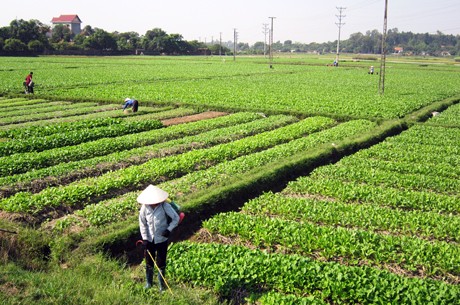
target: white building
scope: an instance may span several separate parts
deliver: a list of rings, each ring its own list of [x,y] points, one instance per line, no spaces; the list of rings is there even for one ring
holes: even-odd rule
[[[53,27],[58,24],[60,24],[68,26],[73,34],[76,35],[80,33],[81,31],[81,24],[82,22],[78,16],[79,15],[62,15],[59,17],[55,17],[51,20],[52,26]]]

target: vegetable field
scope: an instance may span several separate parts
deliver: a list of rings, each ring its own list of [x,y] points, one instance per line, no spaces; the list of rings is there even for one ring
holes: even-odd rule
[[[27,69],[33,71],[37,86],[34,97],[19,94],[24,62],[22,58],[0,58],[4,67],[0,73],[0,152],[0,234],[2,263],[16,262],[28,270],[48,269],[50,265],[65,266],[79,265],[78,260],[102,252],[132,267],[123,269],[140,286],[141,258],[133,242],[139,238],[136,196],[149,184],[157,185],[168,192],[188,216],[174,234],[168,257],[167,274],[174,290],[183,286],[208,288],[225,301],[242,304],[460,304],[460,67],[450,64],[388,63],[386,95],[378,95],[378,76],[366,74],[368,63],[350,60],[339,68],[327,67],[325,59],[295,57],[278,59],[274,69],[269,69],[262,58],[240,58],[235,62],[220,58],[150,57],[90,58],[39,57],[28,59]],[[21,283],[14,290],[5,284],[11,279],[0,265],[0,301],[7,300],[7,291],[21,291]],[[138,113],[123,113],[121,103],[128,96],[139,99],[140,107]],[[34,297],[18,293],[10,303],[30,301]],[[18,245],[33,250],[33,255],[25,255],[15,250]],[[34,236],[34,241],[27,241],[26,236]]]
[[[349,118],[398,118],[438,100],[460,94],[458,66],[437,64],[427,65],[392,63],[387,64],[386,94],[382,96],[378,94],[379,75],[367,75],[368,66],[375,63],[343,61],[342,68],[327,67],[328,59],[282,58],[274,69],[269,69],[264,58],[241,58],[235,61],[215,56],[210,58],[192,57],[145,57],[141,58],[125,57],[90,60],[83,58],[48,57],[28,59],[27,69],[35,70],[36,91],[43,97],[63,100],[88,99],[117,102],[128,96],[139,100],[163,103],[179,103],[184,105],[268,112],[288,111],[310,115],[324,115]],[[23,59],[0,58],[0,62],[3,68],[0,72],[0,92],[12,93],[21,91],[22,75],[17,75],[24,65]]]

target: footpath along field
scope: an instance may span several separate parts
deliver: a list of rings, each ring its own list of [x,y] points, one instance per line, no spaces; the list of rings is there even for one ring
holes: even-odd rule
[[[18,85],[10,79],[25,65],[21,59],[10,59],[0,74],[0,105],[5,109],[0,118],[0,238],[2,243],[0,273],[0,302],[7,304],[27,302],[82,304],[91,300],[97,304],[110,304],[97,294],[103,284],[105,293],[116,294],[121,303],[142,301],[146,296],[164,302],[192,304],[193,297],[180,295],[183,286],[204,287],[216,293],[220,302],[272,304],[459,304],[459,163],[459,67],[452,65],[390,64],[386,95],[377,95],[378,78],[367,74],[367,63],[350,62],[339,69],[328,67],[320,60],[285,59],[271,71],[261,59],[245,58],[234,63],[215,58],[78,58],[42,57],[29,61],[37,82],[35,99],[14,95]],[[167,190],[188,216],[174,235],[167,272],[175,295],[142,292],[143,273],[140,254],[134,246],[138,233],[136,195],[150,183]],[[119,258],[116,268],[107,257],[97,263],[102,281],[78,290],[60,274],[79,274],[81,266],[91,266],[100,251]],[[142,100],[139,113],[123,114],[120,104],[127,95]],[[84,282],[92,283],[96,274],[83,274]],[[126,73],[128,66],[137,68],[136,75]],[[434,110],[442,113],[424,122]],[[43,284],[28,279],[46,278]],[[27,277],[14,277],[29,269]]]

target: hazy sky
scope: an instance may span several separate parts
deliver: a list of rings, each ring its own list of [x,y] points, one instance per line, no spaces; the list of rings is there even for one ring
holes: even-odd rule
[[[341,39],[346,39],[353,33],[376,29],[382,33],[385,0],[265,0],[261,1],[239,0],[227,1],[205,0],[198,1],[186,0],[172,0],[168,1],[146,0],[124,1],[110,0],[2,0],[0,11],[0,26],[7,26],[14,18],[27,20],[36,19],[46,24],[50,24],[51,19],[62,14],[77,14],[83,22],[82,27],[88,25],[110,31],[126,32],[134,31],[143,36],[148,29],[161,28],[169,34],[181,34],[185,40],[197,40],[209,42],[213,39],[217,41],[222,34],[222,41],[233,40],[233,32],[235,28],[238,33],[238,41],[252,44],[257,41],[264,41],[264,24],[270,25],[270,17],[275,17],[273,24],[274,42],[289,40],[302,43],[334,41],[338,38],[338,7],[343,7]],[[446,34],[460,34],[460,0],[388,0],[388,29],[397,28],[401,31],[411,31],[415,33],[434,33],[438,30]]]

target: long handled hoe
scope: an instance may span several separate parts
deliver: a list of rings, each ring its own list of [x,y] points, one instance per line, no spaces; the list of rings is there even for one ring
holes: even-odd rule
[[[169,285],[163,275],[163,274],[157,264],[155,259],[153,257],[149,250],[146,249],[145,251],[148,253],[154,263],[155,266],[158,271],[158,272],[166,285],[169,291],[172,295],[174,295]],[[143,241],[139,240],[136,242],[136,246],[140,244],[142,244],[142,242]],[[144,251],[144,255],[145,257],[145,253]]]

